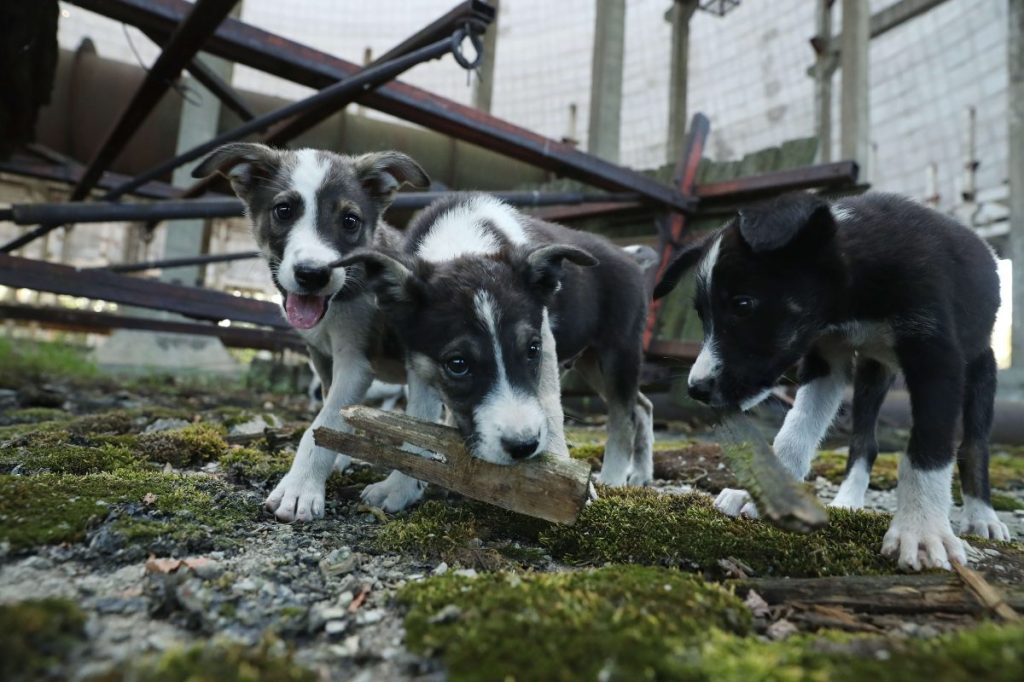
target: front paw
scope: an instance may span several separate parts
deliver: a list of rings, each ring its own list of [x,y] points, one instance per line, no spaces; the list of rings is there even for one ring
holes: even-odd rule
[[[364,503],[370,506],[379,508],[389,513],[398,512],[417,502],[422,496],[426,485],[418,480],[395,471],[394,471],[383,481],[369,485],[361,492],[361,497]]]
[[[265,500],[265,507],[269,510],[275,512],[275,517],[281,522],[308,521],[322,517],[324,512],[325,488],[324,484],[314,481],[307,477],[287,474]]]
[[[1005,541],[1011,541],[1010,533],[1006,524],[1001,521],[993,508],[984,502],[969,500],[965,505],[960,526],[960,535],[974,535],[984,538]]]
[[[616,470],[606,466],[598,473],[593,475],[593,479],[594,483],[610,487],[622,487],[629,483],[630,470]]]
[[[882,554],[888,557],[897,559],[898,565],[903,570],[919,571],[928,568],[940,568],[952,571],[951,560],[966,565],[967,561],[966,553],[963,543],[953,532],[948,519],[944,515],[937,518],[922,518],[918,515],[910,516],[901,516],[898,511],[883,539]]]
[[[757,509],[751,497],[747,491],[739,489],[730,489],[726,488],[721,491],[715,500],[714,507],[727,516],[736,517],[742,517],[754,519],[758,518],[759,514]]]
[[[635,467],[634,467],[627,476],[626,481],[626,485],[639,487],[643,487],[649,485],[653,479],[653,475],[649,473],[646,473]]]

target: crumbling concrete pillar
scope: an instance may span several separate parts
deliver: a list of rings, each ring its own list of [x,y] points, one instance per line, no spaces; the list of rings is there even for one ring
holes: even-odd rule
[[[620,124],[624,54],[626,0],[597,0],[592,61],[591,94],[588,140],[588,152],[610,161],[617,162],[619,158]]]

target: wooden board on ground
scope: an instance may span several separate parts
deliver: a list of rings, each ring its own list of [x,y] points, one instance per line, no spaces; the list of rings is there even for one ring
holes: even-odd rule
[[[314,430],[314,440],[318,445],[371,463],[401,471],[420,480],[435,484],[469,497],[519,513],[563,524],[572,524],[589,498],[590,466],[586,463],[545,453],[508,467],[480,460],[469,453],[456,429],[399,414],[356,405],[342,411],[344,419],[358,433],[350,434],[322,427]],[[427,451],[433,456],[418,455],[400,449],[404,442]]]

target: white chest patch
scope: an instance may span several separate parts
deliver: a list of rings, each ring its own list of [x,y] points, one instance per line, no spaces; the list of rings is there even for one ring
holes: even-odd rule
[[[502,238],[516,245],[523,245],[529,241],[514,209],[493,197],[477,196],[448,210],[437,220],[419,246],[416,254],[428,262],[442,262],[468,255],[484,255],[496,253],[501,247]]]

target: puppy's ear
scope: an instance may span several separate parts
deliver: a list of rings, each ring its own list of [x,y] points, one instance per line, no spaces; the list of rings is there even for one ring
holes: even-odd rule
[[[416,188],[423,189],[429,187],[430,179],[424,170],[408,155],[394,151],[363,154],[355,159],[356,174],[361,184],[380,207],[381,212],[391,203],[397,191],[404,182]]]
[[[361,248],[332,263],[331,267],[361,268],[366,287],[376,294],[379,304],[384,308],[392,308],[416,302],[421,299],[418,295],[423,282],[411,267],[397,258],[374,249]],[[360,277],[358,273],[351,273],[354,278]]]
[[[540,247],[526,253],[522,258],[521,269],[528,286],[546,300],[557,291],[564,275],[564,262],[568,261],[579,266],[590,267],[598,264],[598,260],[585,250],[570,245],[560,244],[553,244]]]
[[[204,158],[192,171],[192,177],[199,179],[207,177],[215,173],[221,174],[229,180],[235,193],[244,200],[248,197],[256,185],[272,177],[280,167],[282,156],[280,152],[265,145],[254,143],[237,142],[223,145]]]
[[[669,264],[661,278],[654,289],[653,299],[660,299],[672,291],[684,274],[700,260],[707,239],[685,245]]]
[[[738,217],[740,235],[754,253],[774,252],[792,248],[816,249],[828,243],[835,235],[836,225],[829,206],[823,199],[807,193],[793,193],[765,203],[740,211]]]

